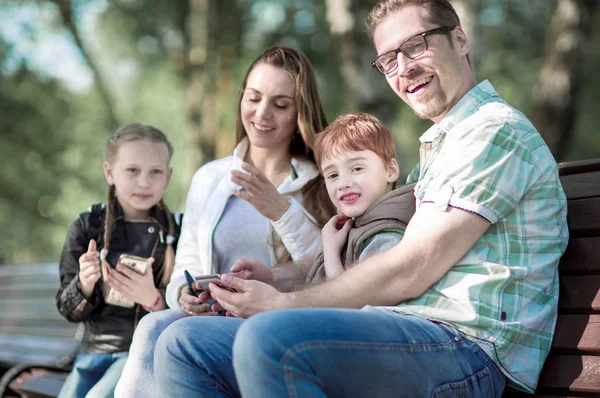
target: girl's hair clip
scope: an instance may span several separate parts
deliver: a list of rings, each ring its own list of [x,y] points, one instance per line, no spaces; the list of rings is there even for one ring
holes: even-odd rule
[[[100,257],[101,261],[106,261],[106,259],[108,255],[109,251],[105,248],[102,248],[100,252]]]

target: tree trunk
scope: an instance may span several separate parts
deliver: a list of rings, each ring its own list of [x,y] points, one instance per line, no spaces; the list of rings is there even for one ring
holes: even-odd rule
[[[223,0],[218,2],[209,0],[190,0],[189,16],[187,20],[187,31],[189,35],[186,41],[189,46],[186,71],[188,82],[188,143],[185,170],[183,174],[184,185],[188,186],[194,173],[200,166],[225,152],[220,141],[227,143],[227,152],[229,152],[234,139],[233,132],[222,132],[218,118],[218,106],[221,98],[229,92],[233,80],[232,75],[235,61],[240,52],[241,34],[241,14],[235,0]],[[222,136],[228,139],[216,140]],[[231,107],[231,112],[237,111]]]
[[[469,40],[470,45],[469,56],[472,66],[474,67],[479,63],[477,58],[479,53],[477,44],[477,40],[479,27],[479,15],[481,8],[481,0],[453,0],[452,4],[456,11],[461,21],[461,25]]]
[[[540,132],[556,159],[562,159],[567,150],[572,135],[582,78],[581,74],[586,42],[589,36],[593,13],[597,6],[597,0],[558,0],[548,35],[545,59],[540,72],[538,84],[534,91],[534,100],[531,113],[532,122]]]
[[[73,17],[73,12],[70,1],[65,0],[53,0],[58,5],[61,17],[66,28],[69,31],[87,63],[92,71],[95,79],[96,85],[100,93],[102,99],[105,104],[113,129],[116,129],[120,124],[117,115],[116,115],[114,102],[110,94],[110,90],[106,81],[100,72],[100,69],[90,55],[76,27]]]
[[[187,148],[185,168],[183,175],[184,186],[188,186],[192,176],[200,165],[205,162],[206,157],[210,156],[210,148],[207,149],[202,134],[201,125],[203,117],[203,105],[206,94],[207,79],[206,72],[210,35],[210,21],[214,14],[216,3],[209,0],[190,0],[189,15],[187,19],[187,31],[189,35],[189,47],[187,57],[187,75],[188,79],[187,100],[187,119],[188,123]]]
[[[365,33],[364,23],[368,14],[375,2],[358,0],[326,0],[327,18],[333,38],[338,43],[341,71],[345,84],[349,91],[346,96],[350,109],[374,114],[386,124],[392,123],[396,117],[397,106],[396,97],[387,95],[389,88],[385,80],[371,65],[376,56],[373,45]]]

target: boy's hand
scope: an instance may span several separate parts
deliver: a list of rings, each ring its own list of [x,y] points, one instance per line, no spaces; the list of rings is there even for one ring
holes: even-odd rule
[[[343,214],[339,214],[332,217],[325,225],[322,230],[323,248],[325,252],[337,254],[339,256],[341,249],[346,242],[349,231],[351,229],[353,221]]]
[[[92,239],[89,243],[87,252],[82,255],[79,259],[79,281],[81,290],[84,296],[89,299],[93,291],[95,284],[101,277],[101,271],[99,255],[97,248],[96,241]]]

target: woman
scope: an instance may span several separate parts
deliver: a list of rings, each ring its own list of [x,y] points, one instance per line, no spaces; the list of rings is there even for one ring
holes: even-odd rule
[[[129,357],[116,391],[116,396],[148,396],[154,394],[153,359],[154,345],[160,334],[168,325],[184,316],[214,315],[208,303],[202,303],[188,291],[183,270],[188,270],[193,276],[227,272],[238,258],[255,258],[268,265],[275,266],[291,260],[313,259],[321,244],[321,227],[335,212],[327,195],[323,181],[315,164],[312,148],[317,133],[328,125],[317,92],[315,75],[309,60],[298,50],[282,46],[275,46],[267,50],[251,64],[243,81],[239,97],[236,125],[238,143],[232,156],[213,161],[200,168],[194,177],[188,195],[174,269],[166,294],[166,300],[172,310],[145,317],[136,330]]]

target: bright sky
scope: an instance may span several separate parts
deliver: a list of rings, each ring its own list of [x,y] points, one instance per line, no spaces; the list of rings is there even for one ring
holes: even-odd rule
[[[43,76],[57,78],[68,88],[75,91],[84,91],[92,84],[93,77],[82,56],[69,33],[61,28],[60,18],[56,5],[49,3],[17,5],[11,2],[0,6],[0,34],[10,47],[8,56],[0,66],[0,73],[11,74],[23,63]],[[85,5],[85,10],[77,9],[81,16],[79,28],[84,35],[93,32],[95,15],[105,7],[105,1],[94,1]]]

